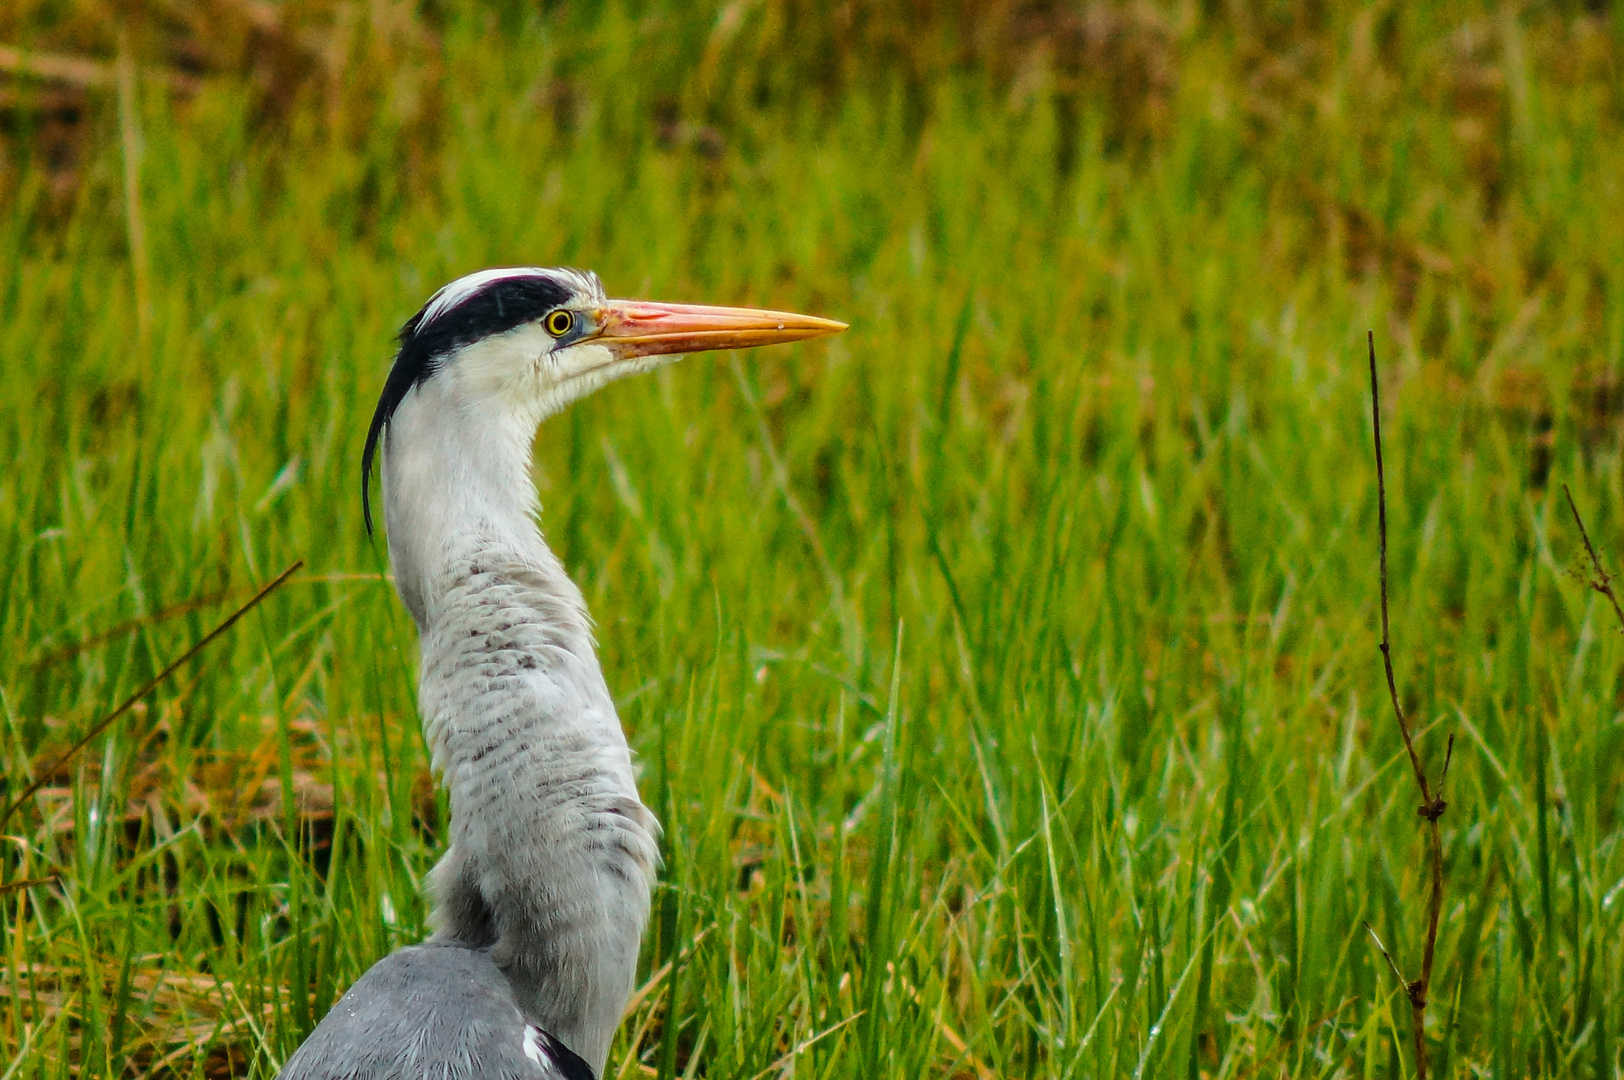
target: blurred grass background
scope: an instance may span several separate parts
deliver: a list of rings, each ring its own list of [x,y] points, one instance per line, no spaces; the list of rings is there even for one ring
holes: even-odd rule
[[[16,0],[0,10],[0,750],[9,800],[116,702],[296,556],[308,561],[296,580],[91,747],[5,823],[0,1076],[267,1076],[361,970],[424,932],[420,886],[445,830],[412,703],[416,639],[361,528],[357,455],[397,326],[445,279],[493,263],[573,264],[598,270],[613,295],[796,308],[850,320],[848,335],[804,347],[696,359],[602,393],[544,426],[536,452],[546,534],[583,586],[668,850],[637,996],[610,1064],[614,1077],[1396,1077],[1410,1074],[1407,1002],[1359,924],[1368,919],[1413,976],[1423,934],[1424,844],[1376,653],[1375,500],[1362,332],[1374,326],[1386,376],[1394,631],[1399,681],[1434,773],[1454,732],[1445,832],[1448,883],[1427,1039],[1440,1076],[1624,1076],[1624,649],[1606,603],[1590,593],[1560,485],[1568,483],[1611,567],[1624,523],[1624,12],[1582,3],[1127,2],[454,4],[443,0]]]

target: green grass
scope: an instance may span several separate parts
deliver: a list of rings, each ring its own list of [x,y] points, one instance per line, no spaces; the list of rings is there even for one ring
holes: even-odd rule
[[[612,1052],[610,1074],[711,1077],[1410,1076],[1408,1007],[1360,925],[1367,919],[1414,975],[1426,886],[1423,836],[1376,652],[1375,497],[1362,334],[1374,326],[1385,374],[1395,662],[1431,770],[1456,735],[1444,823],[1447,887],[1427,1037],[1436,1075],[1624,1076],[1624,644],[1606,602],[1588,592],[1560,484],[1569,484],[1610,566],[1624,566],[1624,20],[1563,5],[1296,5],[1094,9],[1094,23],[892,14],[877,4],[808,26],[820,8],[767,0],[691,13],[682,5],[585,4],[536,17],[367,7],[352,12],[336,84],[318,74],[277,111],[251,80],[213,76],[185,100],[144,82],[123,128],[113,95],[95,98],[71,195],[14,130],[0,179],[0,757],[11,793],[120,699],[295,557],[306,571],[90,748],[4,826],[3,880],[54,879],[4,894],[0,1076],[269,1075],[349,982],[385,952],[424,934],[420,887],[445,831],[415,717],[415,636],[361,527],[357,458],[396,328],[443,280],[490,263],[567,263],[597,269],[613,294],[801,309],[851,321],[847,335],[803,347],[695,359],[601,393],[545,425],[536,448],[545,532],[584,589],[667,852],[642,968],[651,981]],[[138,135],[139,245],[124,195],[124,135]],[[47,48],[61,11],[28,6],[18,39]]]

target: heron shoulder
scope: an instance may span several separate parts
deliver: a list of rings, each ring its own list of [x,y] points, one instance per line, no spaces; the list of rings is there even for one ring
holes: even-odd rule
[[[342,997],[278,1074],[279,1080],[387,1080],[428,1077],[451,1080],[596,1080],[590,1067],[581,1057],[522,1016],[507,980],[486,951],[451,943],[428,943],[399,950],[375,964]]]

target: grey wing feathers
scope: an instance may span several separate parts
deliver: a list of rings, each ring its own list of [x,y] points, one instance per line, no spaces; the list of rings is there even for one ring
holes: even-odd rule
[[[595,1080],[590,1068],[578,1055],[523,1018],[504,975],[483,949],[432,943],[401,949],[375,964],[336,1004],[278,1074],[279,1080]]]

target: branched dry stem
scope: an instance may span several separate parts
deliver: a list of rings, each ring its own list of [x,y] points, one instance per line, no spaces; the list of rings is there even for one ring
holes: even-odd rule
[[[1387,579],[1387,528],[1385,502],[1385,479],[1381,437],[1379,385],[1373,331],[1367,331],[1378,498],[1381,637],[1380,646],[1390,698],[1422,800],[1418,813],[1427,822],[1430,845],[1431,888],[1424,951],[1420,976],[1408,981],[1368,923],[1364,924],[1403,988],[1411,1006],[1417,1080],[1426,1080],[1427,1068],[1424,1022],[1433,967],[1443,891],[1443,859],[1439,821],[1448,804],[1440,795],[1452,756],[1454,737],[1449,737],[1444,764],[1436,791],[1430,786],[1414,744],[1410,726],[1400,703],[1391,656]]]
[[[1606,597],[1610,602],[1622,628],[1624,628],[1624,610],[1612,586],[1613,576],[1603,568],[1568,486],[1564,482],[1563,489],[1590,560],[1594,576],[1585,583],[1589,588]]]

